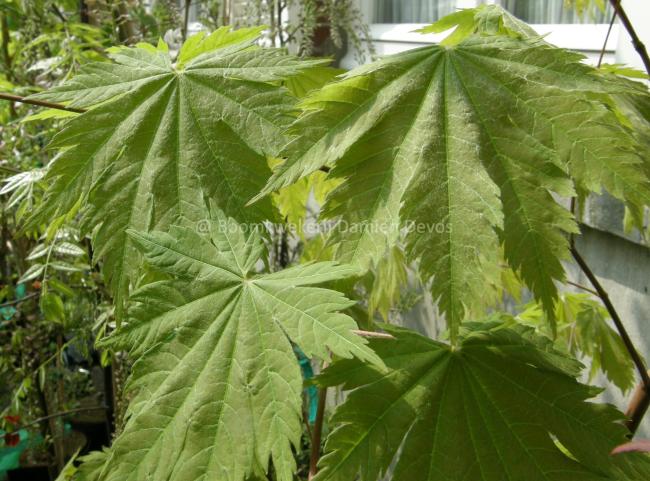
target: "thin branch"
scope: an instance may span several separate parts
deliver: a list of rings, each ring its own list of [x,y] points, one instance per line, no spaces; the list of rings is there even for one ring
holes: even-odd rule
[[[317,413],[313,431],[312,432],[311,445],[310,460],[308,480],[312,480],[317,473],[318,469],[318,462],[320,458],[320,453],[324,416],[327,394],[327,388],[320,388],[318,395],[319,396]]]
[[[15,76],[12,69],[13,59],[9,51],[9,45],[11,38],[8,22],[6,13],[0,16],[1,40],[3,59],[5,67],[7,79],[10,81],[16,81]],[[12,119],[16,117],[15,103],[11,101],[9,105],[10,117]]]
[[[191,0],[185,0],[184,5],[184,15],[183,19],[182,36],[183,42],[187,39],[189,20],[190,10],[191,4]]]
[[[647,390],[642,382],[637,385],[634,391],[629,405],[625,413],[625,415],[628,419],[626,424],[632,434],[635,433],[650,405],[650,391]]]
[[[572,232],[569,236],[570,252],[579,266],[595,289],[595,294],[601,299],[614,323],[623,342],[641,377],[641,383],[636,389],[631,402],[626,413],[627,420],[626,425],[632,437],[636,431],[650,404],[650,376],[641,357],[638,353],[607,293],[576,248],[575,243],[575,236]],[[571,197],[570,212],[575,215],[576,209],[576,197]]]
[[[66,24],[68,20],[58,7],[54,4],[52,4],[52,10],[56,16],[60,19],[62,23]]]
[[[119,30],[120,39],[124,44],[129,45],[133,43],[136,39],[136,35],[135,28],[130,16],[129,10],[125,4],[125,0],[119,0],[113,10],[113,18]]]
[[[283,16],[283,12],[285,5],[282,0],[278,0],[277,13],[278,34],[280,42],[280,47],[285,47],[284,30],[283,22],[282,20]]]
[[[105,406],[97,406],[95,407],[85,407],[73,409],[52,414],[39,418],[29,423],[14,428],[14,431],[18,431],[21,429],[25,429],[34,425],[39,424],[44,421],[64,416],[81,412],[93,411],[100,410],[105,410],[108,408]]]
[[[628,33],[631,38],[633,46],[643,61],[646,71],[650,76],[650,57],[645,46],[638,36],[631,22],[619,0],[610,0],[610,2]]]
[[[567,280],[566,279],[565,283],[573,286],[590,293],[598,297],[599,297],[598,292],[583,285],[578,283]]]
[[[577,250],[574,244],[570,246],[571,254],[581,269],[588,278],[597,292],[599,297],[605,306],[613,321],[626,348],[640,375],[643,384],[644,396],[648,398],[648,391],[650,388],[650,377],[646,368],[643,360],[636,349],[623,324],[607,293]],[[630,419],[627,424],[633,434],[645,411],[641,413],[637,413],[638,419]]]
[[[605,39],[603,43],[602,49],[601,49],[597,65],[598,69],[599,68],[601,67],[604,56],[609,38],[614,24],[617,17],[617,13],[615,10],[611,18]]]
[[[268,6],[269,10],[269,16],[270,38],[273,47],[276,47],[276,38],[277,34],[276,21],[275,11],[276,7],[276,0],[271,0]],[[262,9],[260,9],[259,16],[262,12]]]
[[[224,0],[223,4],[222,17],[222,25],[230,25],[230,9],[231,5],[230,4],[232,0]]]
[[[35,292],[18,299],[0,304],[0,308],[8,307],[11,306],[19,304],[28,300],[32,298],[36,297],[40,295],[40,292]]]
[[[5,93],[0,92],[0,99],[17,102],[44,107],[60,110],[78,113],[83,113],[87,110],[76,108],[70,107],[60,104],[28,98],[16,95]]]
[[[13,77],[12,72],[12,57],[9,51],[10,35],[7,17],[6,15],[2,15],[0,19],[1,29],[1,33],[2,49],[3,59],[9,80],[12,80]]]

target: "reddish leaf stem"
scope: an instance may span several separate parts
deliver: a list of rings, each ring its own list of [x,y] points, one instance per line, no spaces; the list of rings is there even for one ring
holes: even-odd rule
[[[312,433],[310,459],[309,473],[308,480],[312,480],[317,473],[318,469],[318,462],[320,458],[320,452],[325,409],[327,394],[327,388],[320,388],[318,394],[319,398],[316,419],[314,425]]]
[[[633,46],[641,58],[649,76],[650,74],[650,58],[644,44],[638,36],[629,18],[622,5],[620,0],[609,0],[616,14],[627,31],[632,41]]]

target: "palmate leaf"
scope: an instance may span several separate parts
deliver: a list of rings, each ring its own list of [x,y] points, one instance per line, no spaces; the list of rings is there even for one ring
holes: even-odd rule
[[[440,33],[451,30],[451,34],[440,43],[446,45],[455,45],[469,36],[478,33],[494,35],[504,35],[522,38],[538,37],[539,35],[527,24],[518,19],[498,5],[481,5],[475,8],[462,9],[444,17],[437,21],[417,31],[424,34],[431,33]]]
[[[303,135],[293,140],[282,154],[287,160],[276,169],[264,192],[280,188],[326,164],[334,166],[330,175],[346,180],[329,197],[324,216],[341,217],[342,227],[331,240],[338,245],[338,259],[366,267],[395,243],[400,227],[411,228],[406,240],[410,259],[421,258],[420,268],[425,278],[434,277],[433,292],[450,324],[452,336],[474,301],[487,297],[485,287],[498,284],[498,243],[504,243],[505,259],[551,313],[557,293],[554,281],[563,279],[561,260],[568,255],[565,233],[578,231],[573,217],[550,195],[605,190],[635,206],[648,204],[650,193],[642,157],[636,152],[637,142],[615,112],[613,93],[637,89],[612,81],[581,62],[582,56],[550,46],[538,38],[499,35],[493,36],[470,36],[455,46],[434,45],[394,55],[354,70],[302,102],[305,112],[292,128]],[[366,223],[367,228],[349,228]]]
[[[534,334],[531,328],[507,329],[496,323],[472,324],[456,349],[403,329],[385,326],[397,340],[377,340],[370,343],[389,368],[387,374],[355,361],[343,361],[326,370],[320,381],[326,385],[344,384],[344,389],[353,389],[345,401],[333,414],[335,429],[328,439],[316,481],[377,481],[398,455],[392,481],[474,480],[479,481],[552,481],[642,479],[631,475],[623,477],[619,469],[630,472],[643,468],[648,475],[648,461],[632,470],[626,461],[614,461],[608,454],[620,442],[626,439],[626,429],[620,422],[623,416],[611,406],[587,402],[599,391],[576,381],[581,365],[577,362],[554,350],[550,341]]]
[[[101,479],[105,481],[140,481],[145,479],[175,481],[215,480],[240,481],[265,471],[271,458],[278,481],[290,481],[296,468],[291,446],[298,446],[302,430],[300,421],[302,378],[290,341],[298,345],[306,355],[330,359],[330,353],[343,357],[356,356],[381,368],[384,364],[366,345],[366,341],[352,332],[356,325],[350,317],[339,312],[353,304],[338,292],[313,286],[354,274],[355,269],[331,262],[306,264],[269,274],[254,274],[254,268],[265,248],[256,229],[245,230],[239,224],[215,211],[208,238],[186,227],[171,226],[169,233],[129,233],[149,265],[173,279],[150,283],[137,290],[131,298],[136,304],[129,311],[130,321],[106,342],[116,348],[128,350],[137,360],[127,387],[133,396],[128,413],[129,419],[121,435],[115,441]]]
[[[202,34],[190,38],[180,50],[177,63],[173,64],[164,42],[157,48],[147,44],[110,50],[113,63],[94,63],[84,67],[81,74],[63,85],[35,97],[92,109],[70,121],[54,139],[50,147],[62,149],[45,178],[51,183],[35,221],[46,220],[74,209],[81,203],[86,228],[94,230],[94,246],[97,257],[104,259],[104,271],[111,282],[119,311],[129,285],[133,283],[139,264],[137,252],[126,236],[126,230],[163,230],[178,218],[199,221],[204,197],[214,199],[225,212],[246,221],[273,218],[270,201],[243,211],[244,204],[261,189],[269,174],[265,155],[275,155],[286,141],[284,132],[293,119],[294,101],[287,90],[275,84],[323,61],[301,61],[276,49],[264,49],[254,46],[261,28],[252,28],[233,31],[225,27],[206,37]]]

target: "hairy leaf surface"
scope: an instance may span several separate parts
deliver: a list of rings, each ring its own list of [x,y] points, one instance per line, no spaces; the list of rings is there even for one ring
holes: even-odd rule
[[[276,154],[286,141],[284,132],[293,119],[294,99],[277,82],[320,62],[299,60],[276,49],[262,49],[253,45],[261,28],[244,29],[232,32],[223,27],[207,37],[202,34],[190,38],[180,50],[174,65],[164,43],[157,48],[147,44],[110,50],[113,63],[94,63],[84,67],[81,74],[63,85],[35,97],[92,109],[70,121],[54,139],[50,147],[63,149],[49,170],[46,180],[51,183],[36,220],[44,220],[82,206],[86,226],[94,231],[94,247],[98,258],[104,258],[104,272],[111,281],[119,310],[129,284],[133,283],[139,263],[136,250],[126,236],[126,230],[163,230],[180,217],[199,222],[204,197],[214,199],[225,212],[246,221],[273,218],[270,201],[243,211],[244,204],[261,189],[269,174],[265,156]]]
[[[474,301],[485,297],[485,290],[498,282],[498,245],[503,242],[506,259],[551,313],[557,293],[553,280],[563,280],[564,272],[560,261],[568,255],[566,233],[578,231],[573,217],[551,195],[569,196],[603,189],[637,207],[648,204],[650,193],[642,158],[635,150],[636,142],[631,132],[620,124],[612,94],[639,89],[611,81],[580,62],[583,57],[546,44],[540,39],[498,35],[494,36],[470,36],[455,46],[436,45],[404,52],[358,68],[303,101],[305,112],[292,128],[302,135],[291,142],[282,154],[287,160],[276,169],[264,192],[280,188],[326,164],[334,166],[330,174],[346,180],[329,197],[324,216],[339,217],[344,227],[336,231],[331,241],[338,245],[339,258],[365,267],[385,253],[387,247],[395,243],[400,228],[408,228],[407,242],[410,259],[421,258],[420,267],[426,278],[434,276],[433,291],[450,323],[452,336]]]
[[[129,420],[114,444],[102,479],[106,481],[140,481],[146,479],[177,481],[203,480],[240,481],[266,470],[272,459],[278,481],[290,481],[296,468],[291,446],[298,446],[302,430],[300,421],[302,380],[291,342],[297,344],[306,355],[330,359],[330,353],[346,358],[353,356],[381,367],[383,363],[367,346],[365,340],[351,332],[357,326],[350,317],[339,312],[352,303],[338,292],[313,286],[354,274],[354,269],[331,262],[307,264],[268,274],[256,274],[254,268],[265,248],[256,230],[248,230],[217,212],[209,227],[210,237],[203,237],[190,228],[171,226],[169,233],[129,233],[149,264],[172,279],[146,284],[132,295],[135,307],[129,309],[130,321],[107,342],[114,347],[128,350],[136,359],[128,388],[134,395],[129,408]]]
[[[328,440],[320,472],[314,481],[376,481],[388,469],[395,455],[399,455],[392,481],[475,480],[488,481],[543,480],[578,480],[629,479],[620,475],[619,468],[635,471],[624,463],[614,462],[608,453],[625,438],[626,430],[620,423],[623,416],[610,406],[587,402],[599,391],[575,381],[581,367],[579,363],[554,350],[551,341],[533,334],[530,328],[505,329],[496,323],[470,325],[457,349],[400,328],[386,327],[397,339],[372,341],[372,345],[390,369],[387,374],[357,362],[343,361],[326,370],[320,381],[328,385],[344,384],[344,388],[353,390],[331,418],[336,427]]]

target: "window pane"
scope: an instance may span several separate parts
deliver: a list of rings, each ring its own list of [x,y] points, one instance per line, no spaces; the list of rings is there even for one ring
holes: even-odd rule
[[[495,3],[499,4],[519,18],[532,24],[609,23],[612,14],[611,5],[606,1],[606,11],[602,12],[596,5],[597,2],[584,2],[589,6],[579,15],[573,7],[567,5],[567,0],[477,0],[477,4],[484,3]],[[454,12],[457,8],[458,0],[365,0],[364,3],[373,23],[430,23],[446,15]]]
[[[609,23],[612,14],[611,5],[607,2],[607,10],[603,13],[600,9],[596,7],[595,2],[588,2],[591,6],[582,12],[582,16],[578,15],[575,9],[567,5],[566,0],[499,0],[498,3],[517,17],[531,24],[562,24],[585,23]]]
[[[456,10],[456,0],[374,0],[373,5],[373,23],[431,23],[440,18]]]

